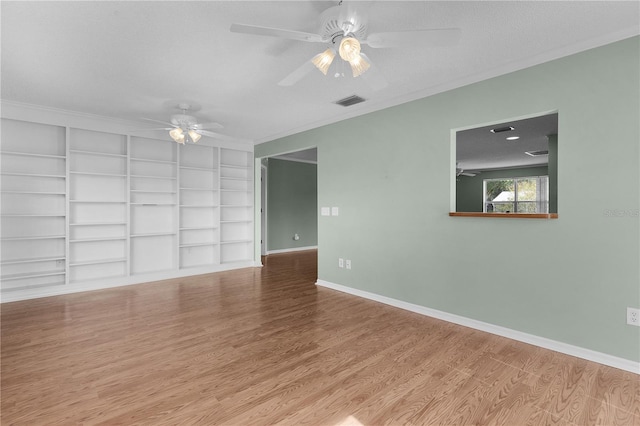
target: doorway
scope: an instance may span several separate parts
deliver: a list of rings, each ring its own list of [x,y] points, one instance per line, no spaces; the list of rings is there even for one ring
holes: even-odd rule
[[[261,201],[260,216],[261,230],[260,234],[261,242],[261,256],[272,254],[317,249],[317,218],[318,214],[317,201],[317,148],[308,149],[271,156],[260,159],[261,171]]]

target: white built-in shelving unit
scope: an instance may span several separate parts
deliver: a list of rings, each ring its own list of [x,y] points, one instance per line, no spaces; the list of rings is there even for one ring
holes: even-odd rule
[[[64,285],[66,281],[66,178],[65,127],[27,123],[18,121],[2,120],[2,141],[0,145],[1,201],[1,272],[2,291],[56,285]]]
[[[179,194],[180,210],[179,245],[180,251],[179,262],[181,268],[186,268],[220,263],[219,236],[219,207],[218,148],[200,145],[188,150],[181,151],[179,171]]]
[[[3,118],[1,147],[1,232],[0,275],[3,298],[26,291],[28,295],[55,294],[143,281],[145,276],[157,279],[253,265],[253,152],[249,149],[236,149],[202,144],[181,146],[170,141],[131,136],[122,133],[92,130]]]
[[[253,252],[253,154],[248,152],[221,148],[220,157],[220,224],[221,228],[220,241],[222,247],[221,256],[221,263],[240,261],[252,258]]]
[[[121,135],[75,129],[69,129],[69,153],[69,282],[77,282],[87,280],[126,276],[128,259],[127,250],[127,222],[126,218],[127,204],[127,141],[125,136]]]
[[[176,269],[177,218],[177,143],[159,144],[156,140],[138,137],[130,137],[130,204],[131,274],[154,272]]]

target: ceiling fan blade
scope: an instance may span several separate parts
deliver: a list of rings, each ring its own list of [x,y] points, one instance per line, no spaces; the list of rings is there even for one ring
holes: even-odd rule
[[[230,136],[224,135],[206,130],[196,129],[196,133],[213,138],[221,140],[232,141],[241,141],[241,139],[232,137]]]
[[[257,35],[276,37],[301,41],[310,42],[325,42],[321,36],[322,35],[291,30],[273,28],[235,23],[231,25],[230,30],[232,32]]]
[[[163,121],[147,118],[141,117],[142,120],[150,121],[155,123],[159,123],[164,125],[171,126],[171,128],[169,129],[178,127],[180,126],[174,125],[175,124],[169,122]]]
[[[461,32],[460,28],[450,28],[446,29],[428,29],[407,31],[371,33],[363,43],[368,45],[373,48],[405,47],[410,48],[414,46],[441,47],[455,45],[459,40]]]
[[[151,131],[170,130],[172,130],[174,127],[165,128],[167,127],[163,128],[146,128],[136,129],[132,129],[131,132],[136,132]]]
[[[316,69],[315,65],[310,61],[312,60],[307,60],[305,63],[291,73],[278,83],[279,86],[291,86],[299,81],[309,73],[315,69]]]
[[[221,129],[224,127],[220,124],[215,122],[212,122],[208,123],[197,123],[192,127],[197,130],[204,129]]]
[[[379,70],[365,54],[361,52],[360,54],[363,58],[366,61],[370,64],[370,68],[360,76],[374,91],[380,90],[388,86],[388,83]]]

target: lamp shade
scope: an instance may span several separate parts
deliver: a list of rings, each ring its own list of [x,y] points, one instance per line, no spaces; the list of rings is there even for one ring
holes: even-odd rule
[[[189,136],[191,140],[195,143],[196,143],[200,140],[201,136],[202,135],[193,130],[189,130],[188,133]]]
[[[312,63],[325,75],[327,75],[328,70],[333,61],[336,53],[334,49],[328,48],[323,52],[317,55],[312,59]]]
[[[357,77],[361,75],[365,72],[370,68],[370,64],[360,55],[359,55],[349,62],[351,66],[352,70],[353,77]]]
[[[169,133],[169,134],[174,141],[178,143],[184,144],[185,142],[185,136],[183,130],[180,128],[173,128]]]
[[[346,61],[350,62],[360,56],[360,50],[361,50],[359,41],[355,38],[351,37],[346,37],[341,40],[339,47],[339,53],[341,58]]]

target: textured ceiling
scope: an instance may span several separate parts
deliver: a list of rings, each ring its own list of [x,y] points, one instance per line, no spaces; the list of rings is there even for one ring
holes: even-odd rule
[[[475,2],[390,1],[349,2],[368,17],[369,32],[455,27],[462,29],[460,42],[455,47],[374,49],[364,45],[363,50],[390,84],[385,88],[374,92],[363,79],[326,77],[315,70],[293,87],[278,87],[277,82],[326,47],[319,44],[233,33],[228,30],[233,22],[313,32],[319,32],[319,14],[336,2],[208,1],[188,2],[59,2],[1,1],[2,99],[130,120],[146,117],[166,121],[179,101],[187,101],[197,106],[195,114],[200,121],[222,123],[222,133],[258,143],[453,88],[639,34],[639,5],[637,1]],[[355,93],[367,99],[364,103],[344,108],[332,102]]]

